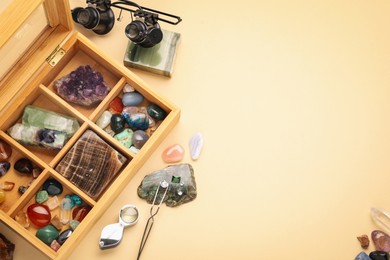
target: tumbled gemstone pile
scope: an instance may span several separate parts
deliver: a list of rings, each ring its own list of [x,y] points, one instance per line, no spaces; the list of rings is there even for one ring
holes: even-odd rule
[[[145,99],[142,94],[134,90],[130,85],[126,84],[123,89],[123,93],[122,97],[116,97],[110,102],[107,110],[103,112],[96,122],[97,125],[103,129],[121,143],[121,144],[135,153],[139,151],[157,128],[163,119],[164,120],[167,114],[161,107],[154,103],[145,105]]]
[[[27,210],[18,212],[15,217],[15,221],[26,228],[30,228],[30,223],[37,229],[36,236],[42,241],[56,251],[61,247],[70,236],[80,223],[84,219],[91,209],[91,207],[85,204],[80,197],[74,194],[67,194],[61,198],[57,197],[62,195],[64,189],[61,183],[55,179],[49,178],[43,184],[41,188],[36,194],[36,203],[28,205]],[[55,213],[59,211],[59,215]]]

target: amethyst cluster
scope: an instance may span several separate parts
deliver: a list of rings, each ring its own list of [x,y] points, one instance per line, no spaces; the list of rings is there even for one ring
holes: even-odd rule
[[[67,101],[73,103],[78,104],[84,106],[91,106],[97,103],[101,102],[108,93],[110,89],[104,80],[102,74],[94,70],[88,65],[84,66],[80,66],[69,74],[55,81],[54,84],[57,89],[58,95]]]

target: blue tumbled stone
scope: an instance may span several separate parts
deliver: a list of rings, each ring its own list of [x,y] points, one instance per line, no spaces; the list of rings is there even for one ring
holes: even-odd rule
[[[74,231],[70,228],[66,230],[65,230],[59,234],[59,235],[56,239],[59,244],[62,245],[65,243],[65,242],[70,236],[73,232]]]
[[[45,181],[42,187],[43,190],[46,190],[49,195],[53,196],[61,194],[63,192],[63,188],[62,184],[58,181],[54,179],[49,179]]]
[[[7,173],[10,168],[10,163],[5,161],[6,162],[0,162],[0,177],[5,175]]]
[[[371,260],[371,259],[366,253],[362,251],[363,252],[361,252],[356,256],[354,260]]]
[[[126,123],[132,128],[138,129],[140,130],[144,130],[148,129],[149,125],[149,119],[146,114],[142,113],[129,114],[125,112],[122,113],[122,114],[125,119]]]
[[[122,102],[124,106],[136,106],[143,102],[144,98],[140,93],[136,92],[128,92],[130,93],[125,93],[122,98]]]

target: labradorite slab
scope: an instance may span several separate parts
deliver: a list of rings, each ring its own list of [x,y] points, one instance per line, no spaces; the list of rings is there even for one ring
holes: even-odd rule
[[[55,227],[51,225],[48,225],[41,228],[37,231],[36,236],[37,237],[46,244],[49,245],[51,244],[53,240],[57,238],[59,234],[59,232]]]
[[[143,180],[139,186],[137,191],[139,197],[145,199],[148,203],[152,204],[157,189],[161,182],[165,180],[169,184],[169,188],[164,200],[167,206],[174,207],[187,203],[193,200],[197,197],[196,182],[195,180],[193,167],[189,164],[178,164],[169,166],[161,170],[156,171],[150,174],[145,176]],[[164,192],[160,191],[158,195],[155,204],[160,203]]]
[[[101,138],[91,130],[86,130],[69,151],[58,164],[55,169],[62,175],[92,198],[97,199],[117,175],[128,159],[108,144]]]

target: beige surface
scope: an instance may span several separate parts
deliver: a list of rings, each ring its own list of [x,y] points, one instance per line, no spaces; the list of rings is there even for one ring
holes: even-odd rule
[[[353,259],[361,250],[355,236],[365,233],[369,234],[375,227],[370,219],[369,210],[371,206],[390,208],[388,188],[390,179],[390,71],[390,3],[386,1],[332,1],[287,0],[267,1],[158,1],[144,0],[138,4],[180,15],[184,21],[176,27],[161,23],[164,28],[183,33],[172,79],[136,71],[150,86],[182,108],[182,120],[84,239],[69,258],[73,260],[136,259],[138,248],[149,211],[150,205],[137,197],[136,190],[144,175],[167,166],[161,159],[163,148],[178,142],[187,148],[184,161],[194,166],[198,189],[198,199],[177,209],[162,206],[141,259]],[[118,247],[103,251],[98,248],[99,234],[105,225],[116,222],[118,209],[129,202],[138,206],[142,215],[138,224],[125,230],[123,240]],[[82,30],[91,39],[121,63],[127,41],[123,32],[128,20],[127,14],[122,21],[117,23],[112,33],[104,37],[96,36]],[[200,159],[193,163],[189,157],[187,141],[198,130],[205,136],[205,146]],[[14,259],[39,259],[39,253],[1,226],[3,230],[18,244]],[[71,6],[84,5],[84,1],[71,0]]]

